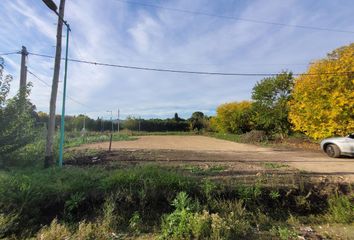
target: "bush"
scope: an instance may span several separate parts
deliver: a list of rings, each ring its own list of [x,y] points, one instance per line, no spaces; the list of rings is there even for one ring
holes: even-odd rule
[[[329,208],[328,209],[328,214],[327,212],[326,217],[330,222],[343,223],[353,223],[354,221],[354,206],[351,201],[351,199],[347,196],[341,196],[335,195],[331,197],[330,197],[328,201]]]
[[[298,235],[294,230],[289,228],[285,226],[280,226],[276,227],[274,226],[271,230],[271,231],[274,235],[279,237],[280,239],[281,240],[294,240],[298,239]]]
[[[172,205],[176,207],[175,211],[164,217],[161,227],[162,232],[161,239],[174,239],[178,240],[185,239],[235,239],[239,238],[246,239],[251,237],[251,226],[247,220],[242,218],[240,215],[234,212],[229,212],[223,217],[218,214],[219,213],[211,214],[205,210],[200,213],[195,207],[186,193],[182,192],[177,195],[177,196]]]
[[[246,133],[241,136],[241,141],[249,143],[253,143],[260,142],[264,141],[268,139],[268,137],[265,131],[259,130],[253,130],[251,131]]]
[[[252,116],[251,107],[251,102],[245,101],[241,102],[235,102],[223,104],[217,107],[217,114],[215,118],[211,122],[212,128],[224,133],[236,133],[234,134],[244,133],[251,130],[252,124],[251,120]]]

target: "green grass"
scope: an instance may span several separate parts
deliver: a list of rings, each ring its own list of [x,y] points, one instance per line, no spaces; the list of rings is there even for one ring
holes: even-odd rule
[[[268,162],[263,164],[265,168],[270,169],[276,169],[288,167],[288,165],[281,163],[272,162]]]
[[[91,239],[98,239],[102,236],[111,237],[111,233],[123,233],[123,238],[146,233],[152,233],[166,239],[211,239],[257,238],[258,234],[266,234],[270,238],[288,238],[293,236],[295,224],[286,222],[290,218],[302,223],[330,224],[334,223],[353,224],[353,205],[354,197],[350,188],[343,192],[333,193],[307,182],[302,186],[286,187],[272,186],[260,180],[248,185],[235,181],[216,182],[212,178],[228,168],[224,166],[217,165],[206,168],[198,166],[185,166],[180,172],[175,169],[150,165],[110,168],[105,166],[87,167],[66,166],[62,168],[41,169],[33,166],[42,166],[44,155],[44,140],[40,139],[11,155],[14,167],[0,172],[0,239],[13,235],[13,239],[23,239],[36,236],[38,231],[45,236],[55,236],[62,233],[74,239],[80,236],[91,236]],[[88,133],[85,141],[76,133],[67,133],[65,148],[78,146],[84,143],[106,141],[110,139],[108,134]],[[64,154],[65,159],[69,159],[100,154],[96,149],[82,152],[69,151]],[[224,134],[215,134],[219,138],[234,141],[240,141],[240,135]],[[126,134],[114,134],[113,141],[132,140],[136,139]],[[186,193],[184,199],[190,203],[177,207],[176,201],[183,201],[181,196],[175,201],[180,192]],[[265,168],[279,168],[287,166],[280,163],[265,163]]]
[[[289,189],[264,186],[259,183],[252,185],[242,185],[236,182],[216,182],[186,175],[173,169],[160,167],[153,165],[146,165],[119,169],[105,169],[101,167],[69,167],[40,170],[36,169],[0,171],[0,238],[14,234],[22,239],[26,236],[33,236],[43,225],[47,225],[56,218],[58,222],[42,230],[49,234],[57,229],[67,229],[69,235],[79,234],[77,229],[79,222],[86,221],[81,226],[85,234],[102,231],[109,225],[112,232],[124,232],[128,234],[135,234],[147,232],[154,232],[161,227],[167,239],[172,236],[182,236],[190,234],[194,236],[213,234],[219,235],[226,239],[232,239],[236,236],[241,237],[256,235],[255,225],[269,234],[284,238],[292,234],[293,225],[284,222],[290,218],[299,218],[307,224],[316,216],[316,224],[338,222],[349,224],[353,223],[352,213],[353,209],[353,196],[340,194],[335,195],[324,192],[320,189],[308,186],[302,190],[296,187]],[[180,192],[187,194],[189,203],[179,207],[173,201]],[[217,173],[226,169],[220,165],[205,171]],[[188,221],[182,230],[176,224],[180,221]],[[201,169],[189,168],[196,175],[200,174]],[[165,225],[161,225],[161,219],[166,219]],[[179,233],[172,233],[178,229]]]
[[[31,143],[9,155],[5,162],[6,168],[33,168],[35,167],[40,168],[43,166],[45,150],[45,135],[38,135]],[[110,139],[110,133],[90,132],[86,133],[85,137],[79,132],[67,132],[65,135],[64,150],[70,148],[77,147],[81,145],[91,143],[109,141]],[[130,136],[126,134],[122,134],[114,133],[112,140],[115,141],[130,141],[135,140],[138,138]],[[56,134],[54,141],[54,145],[53,149],[54,153],[54,159],[58,159],[59,139],[59,134]],[[64,152],[64,158],[68,159],[72,159],[74,157],[72,152]],[[89,155],[92,153],[88,150],[87,155]]]
[[[219,165],[215,165],[208,167],[204,168],[200,166],[191,165],[187,165],[183,167],[183,169],[188,171],[194,174],[199,175],[214,175],[224,171],[228,168],[227,167]]]
[[[46,223],[56,217],[67,221],[80,220],[95,215],[95,209],[99,208],[106,198],[112,195],[119,203],[119,209],[122,213],[122,218],[128,219],[133,211],[143,211],[147,220],[155,219],[154,215],[169,208],[168,202],[180,191],[185,190],[193,194],[197,184],[189,178],[177,174],[169,170],[151,166],[133,168],[109,171],[101,168],[79,168],[69,167],[61,169],[56,168],[44,170],[33,170],[0,172],[0,214],[17,216],[14,226],[8,232],[18,233],[22,231],[37,229],[41,224]]]

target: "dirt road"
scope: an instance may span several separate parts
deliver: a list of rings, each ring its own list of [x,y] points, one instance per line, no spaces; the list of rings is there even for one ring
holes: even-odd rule
[[[201,161],[230,163],[247,165],[246,170],[254,169],[255,171],[259,170],[256,163],[260,164],[273,163],[285,164],[293,168],[313,173],[314,175],[329,176],[337,176],[354,181],[354,158],[342,158],[336,159],[330,158],[320,151],[311,151],[287,149],[278,149],[265,147],[261,147],[249,144],[243,144],[202,136],[141,136],[138,140],[132,141],[128,141],[112,142],[112,150],[124,149],[132,152],[135,150],[143,151],[144,156],[150,155],[150,158],[157,158],[154,160],[181,161],[186,162]],[[97,143],[83,146],[83,148],[108,149],[108,143]],[[166,155],[157,154],[159,150]],[[147,150],[153,150],[154,154],[150,152]],[[256,166],[250,166],[253,162]],[[141,157],[142,161],[145,158]]]

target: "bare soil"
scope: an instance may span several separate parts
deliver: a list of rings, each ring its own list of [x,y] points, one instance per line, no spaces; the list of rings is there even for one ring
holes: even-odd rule
[[[105,156],[105,161],[118,161],[122,164],[137,164],[151,162],[155,162],[162,165],[177,166],[196,166],[202,170],[215,169],[216,166],[224,171],[218,171],[217,177],[223,177],[228,176],[233,177],[240,176],[244,177],[265,174],[283,175],[285,178],[289,174],[299,173],[322,179],[329,179],[350,182],[354,182],[354,158],[341,158],[337,159],[329,158],[322,151],[284,148],[264,147],[248,144],[243,144],[202,136],[142,136],[134,141],[118,141],[112,143],[112,152]],[[82,145],[79,149],[97,149],[108,150],[109,142]]]

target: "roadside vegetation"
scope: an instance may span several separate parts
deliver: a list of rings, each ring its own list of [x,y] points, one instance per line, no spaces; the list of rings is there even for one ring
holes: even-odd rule
[[[276,186],[270,187],[259,178],[252,185],[245,185],[239,182],[216,182],[192,175],[185,175],[183,170],[178,171],[153,165],[144,165],[120,169],[106,169],[99,167],[70,167],[42,170],[4,171],[0,172],[0,237],[11,237],[21,239],[35,236],[39,239],[63,239],[67,237],[74,239],[124,239],[124,237],[151,234],[162,239],[260,239],[272,236],[281,239],[296,239],[301,233],[301,226],[338,223],[343,224],[353,224],[354,219],[353,204],[353,192],[350,185],[329,185],[320,187],[305,181],[301,186]]]

